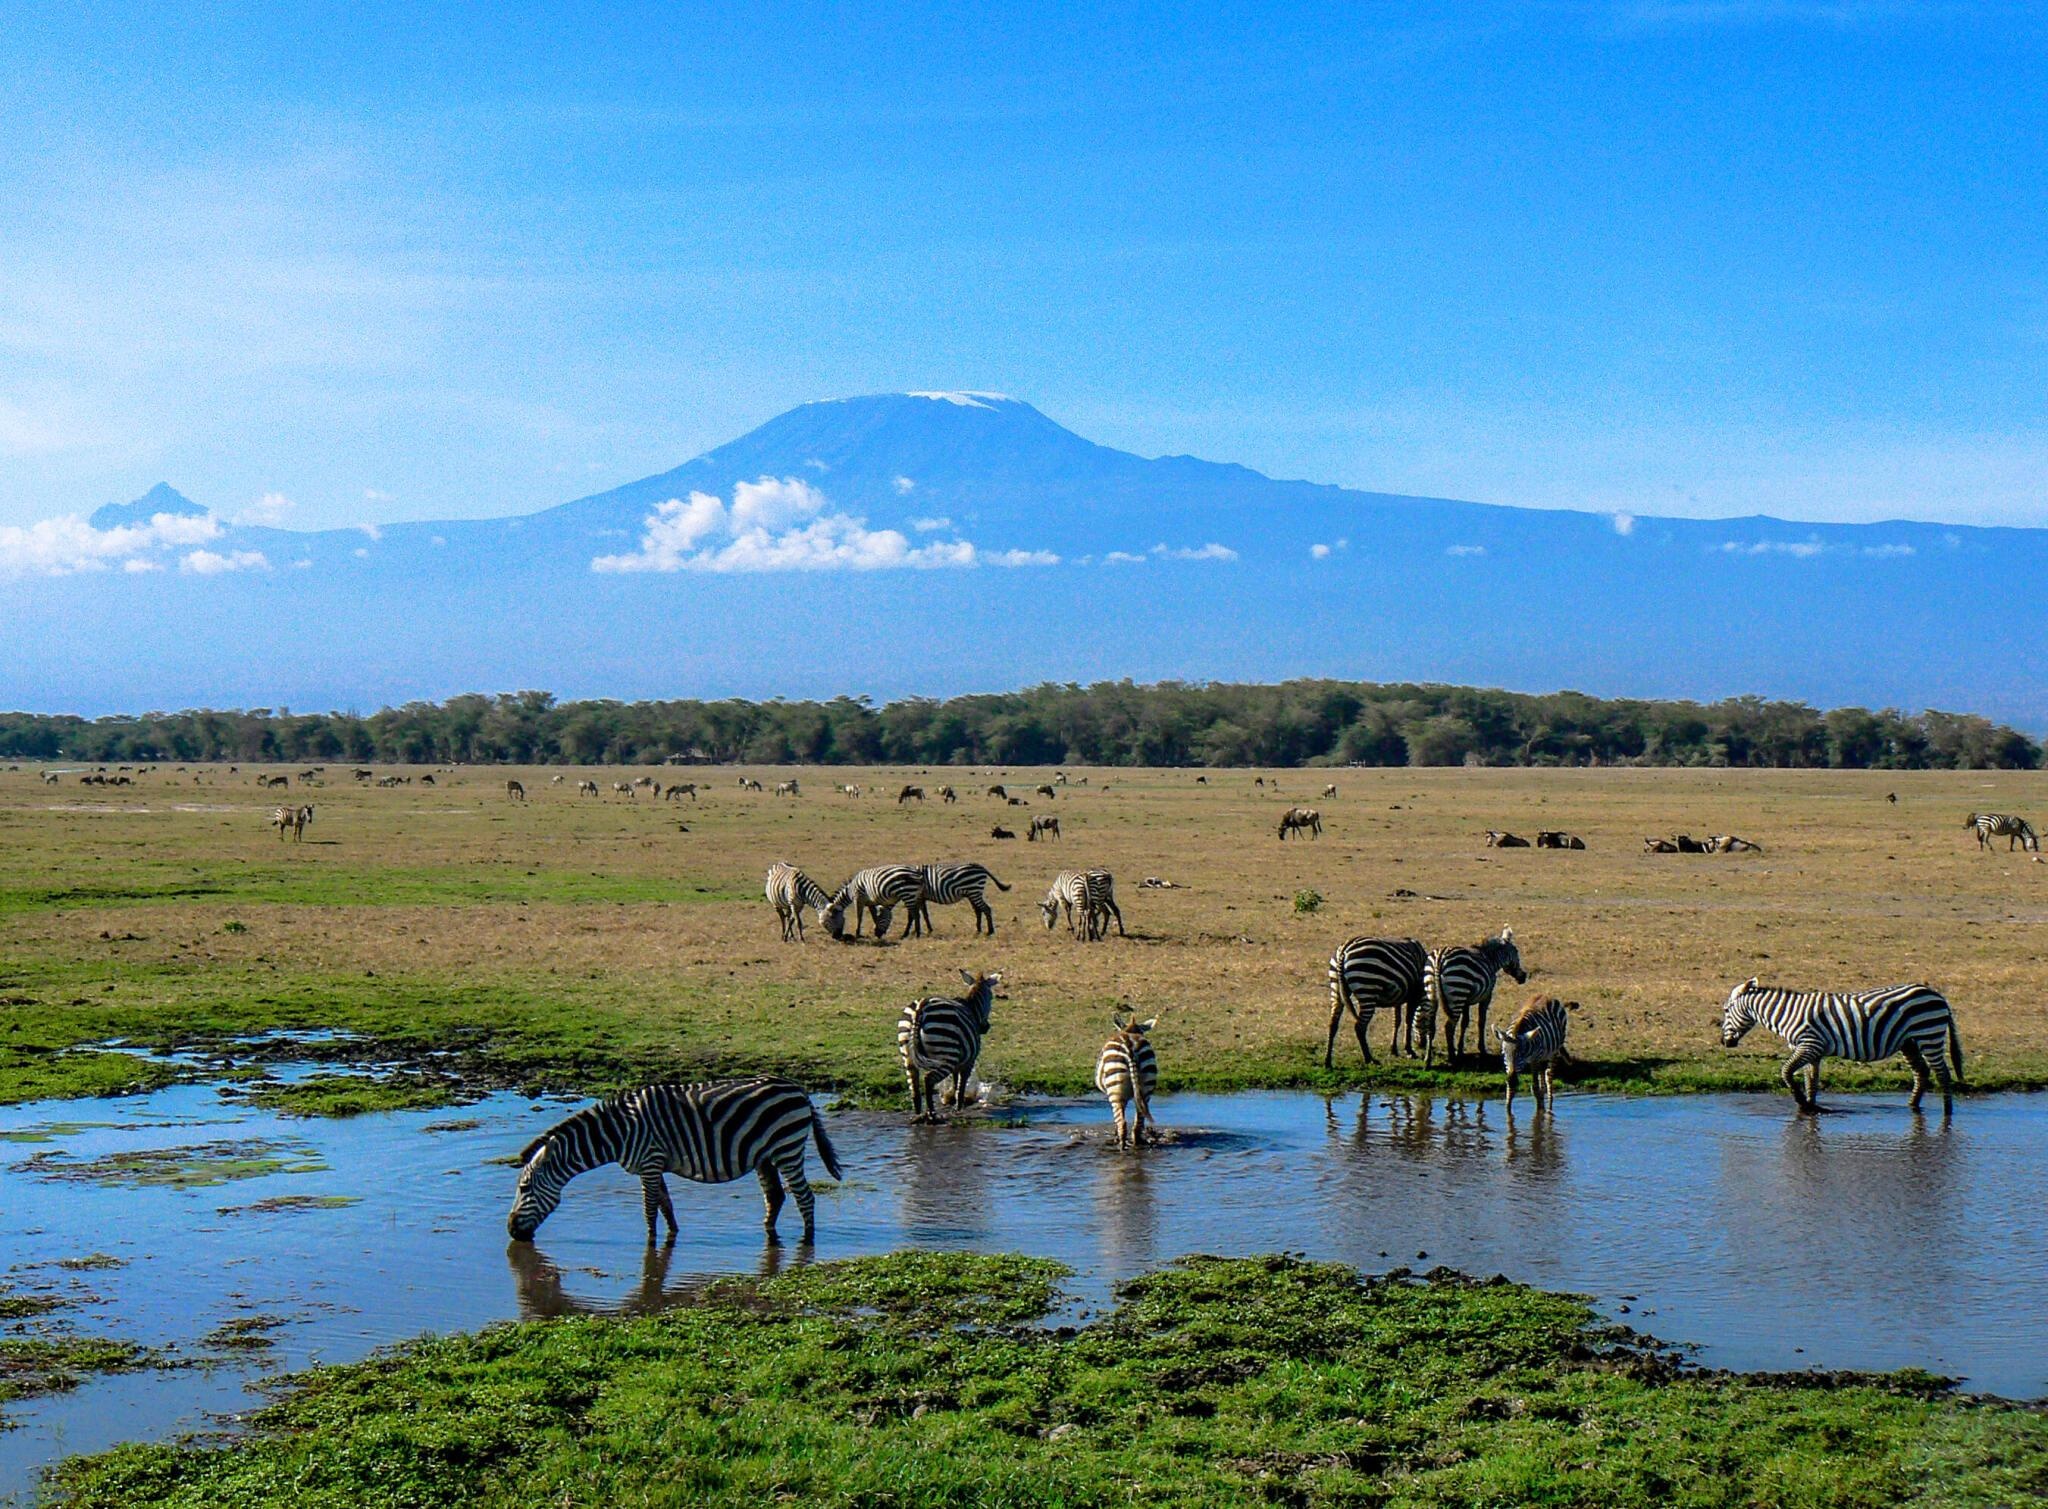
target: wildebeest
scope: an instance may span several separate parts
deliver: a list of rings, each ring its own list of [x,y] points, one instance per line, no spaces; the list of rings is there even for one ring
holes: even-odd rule
[[[1196,784],[1207,785],[1209,780],[1205,774],[1199,775],[1195,778]]]
[[[993,826],[990,832],[990,838],[998,840],[1012,840],[1016,838],[1015,833],[998,824]]]
[[[1719,835],[1708,838],[1705,842],[1709,853],[1762,852],[1761,845],[1734,835]]]
[[[1321,794],[1324,799],[1329,799],[1338,796],[1337,787],[1333,782],[1325,785]]]
[[[1015,807],[1025,807],[1029,805],[1026,799],[1018,797],[1007,797],[1007,805]]]
[[[986,795],[993,798],[1008,800],[1008,793],[1006,787],[1001,784],[995,784],[988,787]]]
[[[1052,839],[1061,838],[1060,820],[1054,816],[1047,815],[1032,818],[1027,836],[1027,841],[1036,841],[1042,836]]]
[[[921,803],[925,800],[925,792],[921,786],[911,785],[904,785],[899,792],[897,799],[899,806],[911,800],[915,800]]]
[[[1285,841],[1290,834],[1308,833],[1311,837],[1319,837],[1322,829],[1319,812],[1314,809],[1291,807],[1280,819],[1278,833],[1280,840]]]
[[[284,775],[276,775],[274,776],[260,776],[256,779],[259,787],[268,788],[289,787],[290,783],[289,777]]]
[[[800,786],[797,779],[793,779],[778,783],[774,789],[774,794],[782,796],[796,797],[800,796]]]
[[[1893,792],[1888,792],[1886,796],[1886,800],[1888,804],[1896,805],[1898,801],[1897,793]]]
[[[596,781],[588,779],[579,779],[577,786],[579,794],[596,797],[600,795],[600,789]]]
[[[944,803],[957,803],[957,794],[953,786],[949,785],[939,787],[939,795]]]
[[[1586,846],[1583,840],[1577,836],[1557,830],[1541,830],[1536,837],[1534,847],[1541,849],[1585,850]]]
[[[698,799],[697,795],[698,789],[695,783],[669,785],[663,795],[663,799],[673,801],[685,795],[689,796],[694,803]]]
[[[1509,832],[1498,830],[1487,830],[1485,837],[1486,846],[1496,848],[1511,848],[1530,847],[1529,841]]]
[[[1706,844],[1685,834],[1676,834],[1673,841],[1679,853],[1702,854],[1712,852]]]
[[[1679,852],[1677,844],[1667,839],[1652,837],[1645,837],[1643,841],[1646,853],[1674,853]]]
[[[1049,783],[1042,783],[1034,788],[1034,793],[1052,799],[1057,799],[1057,790],[1055,786]]]
[[[522,783],[516,779],[507,779],[506,788],[508,799],[524,802],[526,798],[526,792]]]

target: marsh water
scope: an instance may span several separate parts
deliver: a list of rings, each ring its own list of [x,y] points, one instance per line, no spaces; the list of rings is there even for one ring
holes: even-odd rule
[[[848,1179],[820,1192],[818,1259],[919,1247],[1019,1251],[1062,1259],[1081,1310],[1102,1306],[1116,1280],[1183,1254],[1292,1251],[1376,1270],[1446,1266],[1589,1294],[1608,1315],[1695,1350],[1700,1363],[1745,1369],[1919,1367],[1964,1378],[1966,1388],[2026,1398],[2048,1393],[2048,1097],[2009,1095],[1963,1101],[1952,1121],[1909,1114],[1900,1095],[1836,1097],[1834,1114],[1801,1120],[1775,1095],[1628,1099],[1562,1094],[1552,1117],[1491,1102],[1404,1096],[1259,1093],[1158,1099],[1168,1144],[1131,1155],[1108,1146],[1100,1103],[1025,1103],[944,1127],[909,1127],[901,1114],[838,1112],[829,1117]],[[576,1104],[500,1095],[463,1108],[317,1120],[279,1118],[192,1083],[145,1096],[0,1108],[0,1261],[8,1286],[58,1288],[86,1301],[64,1317],[81,1331],[120,1335],[209,1365],[91,1379],[73,1393],[7,1407],[0,1437],[0,1502],[31,1500],[39,1469],[67,1453],[219,1426],[262,1402],[253,1382],[317,1362],[343,1362],[409,1337],[574,1311],[637,1312],[683,1301],[708,1278],[805,1260],[801,1248],[763,1249],[755,1182],[709,1188],[672,1181],[683,1234],[670,1250],[646,1249],[636,1182],[612,1168],[582,1177],[531,1248],[508,1246],[503,1223],[514,1172],[501,1161]],[[262,1354],[209,1351],[203,1337],[237,1318],[275,1327]],[[121,1261],[81,1272],[55,1266],[91,1253]]]

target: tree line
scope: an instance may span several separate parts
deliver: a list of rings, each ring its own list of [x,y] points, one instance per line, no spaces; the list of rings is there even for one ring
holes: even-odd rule
[[[2031,769],[2041,765],[2042,746],[2011,727],[1969,714],[1835,708],[1746,696],[1711,703],[1594,697],[1569,691],[1540,695],[1440,685],[1299,680],[1269,685],[1180,683],[1049,684],[1009,693],[875,703],[851,696],[824,701],[563,701],[538,690],[414,702],[372,713],[294,713],[286,709],[200,710],[88,719],[66,715],[0,714],[0,756],[17,760],[100,762],[182,761],[415,763],[648,764],[669,760],[782,764],[1262,766],[1632,765],[1864,769]]]

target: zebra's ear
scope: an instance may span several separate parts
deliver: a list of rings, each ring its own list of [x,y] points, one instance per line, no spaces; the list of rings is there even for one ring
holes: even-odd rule
[[[1499,935],[1500,941],[1505,942],[1513,942],[1513,934],[1511,926],[1504,926]]]
[[[1153,1018],[1144,1020],[1135,1024],[1137,1030],[1141,1032],[1148,1032],[1156,1026],[1157,1018]]]
[[[1113,1028],[1118,1031],[1124,1031],[1128,1024],[1128,1014],[1121,1010],[1113,1012],[1112,1020]]]
[[[1748,993],[1757,989],[1760,983],[1760,977],[1752,976],[1747,980],[1742,988],[1742,993]]]
[[[977,978],[974,973],[963,968],[958,971],[964,980],[971,986],[977,983]]]

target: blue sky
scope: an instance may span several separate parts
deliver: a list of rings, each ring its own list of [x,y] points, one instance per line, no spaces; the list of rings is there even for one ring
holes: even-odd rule
[[[1190,452],[1291,477],[1517,504],[1670,513],[2048,523],[2048,112],[2041,13],[2016,5],[1619,3],[1243,8],[1174,23],[1154,9],[1028,6],[631,8],[339,6],[14,6],[0,59],[0,526],[89,509],[166,478],[211,507],[307,525],[522,512],[666,468],[803,400],[870,391],[967,387],[1016,393],[1091,438],[1148,454]]]

